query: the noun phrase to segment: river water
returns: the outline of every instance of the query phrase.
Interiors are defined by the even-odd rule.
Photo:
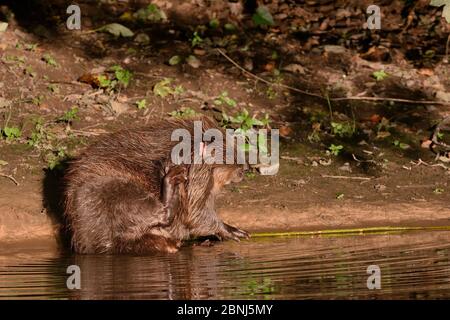
[[[450,298],[450,231],[434,231],[430,232],[412,232],[400,234],[313,237],[265,238],[256,238],[249,241],[216,243],[212,246],[188,245],[175,254],[144,256],[82,256],[60,251],[50,243],[36,241],[0,247],[0,299],[251,299],[421,299]],[[79,266],[81,289],[68,290],[66,282],[69,276],[66,269],[71,265]],[[367,271],[369,265],[379,269],[379,279]],[[367,281],[371,275],[370,288],[379,281],[381,288],[369,289]]]

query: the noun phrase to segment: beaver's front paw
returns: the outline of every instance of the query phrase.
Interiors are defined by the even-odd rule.
[[[251,237],[249,233],[245,231],[230,225],[224,223],[222,229],[217,235],[220,240],[224,240],[231,239],[236,241],[239,242],[241,238],[247,239]]]

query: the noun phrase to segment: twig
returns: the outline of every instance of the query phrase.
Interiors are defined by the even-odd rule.
[[[352,96],[350,97],[330,98],[330,100],[335,101],[356,100],[377,101],[386,101],[399,102],[411,104],[417,104],[436,105],[450,105],[450,102],[439,101],[421,100],[411,100],[398,98],[380,97],[374,97],[356,96]]]
[[[323,96],[305,91],[301,90],[297,88],[282,84],[276,83],[271,82],[254,74],[242,67],[237,63],[233,60],[220,49],[217,49],[219,53],[240,70],[245,73],[254,78],[266,84],[273,86],[277,86],[292,90],[293,91],[301,93],[307,95],[322,99],[326,99]]]
[[[411,161],[410,163],[416,166],[419,166],[423,164],[423,165],[431,167],[440,167],[446,170],[450,170],[450,168],[441,163],[434,164],[430,164],[424,161],[419,158],[417,162]]]
[[[355,161],[359,163],[365,163],[363,162],[371,163],[375,163],[376,165],[376,161],[374,160],[360,160],[355,156],[356,155],[352,153],[352,156]]]
[[[1,174],[0,172],[0,177],[4,177],[9,179],[14,182],[18,187],[19,185],[19,184],[17,180],[12,176],[11,175]]]
[[[57,84],[65,84],[70,85],[87,86],[85,85],[90,86],[89,84],[81,82],[75,81],[66,81],[50,80],[52,81],[48,81],[48,83]]]
[[[281,156],[281,158],[286,160],[293,161],[299,164],[303,164],[305,162],[301,159],[296,157],[285,156]]]
[[[382,97],[374,97],[356,96],[335,98],[327,97],[318,94],[312,93],[293,87],[283,84],[271,82],[252,73],[241,66],[227,55],[221,49],[217,49],[219,53],[240,70],[253,78],[271,86],[278,86],[284,88],[310,96],[329,101],[343,101],[354,100],[377,101],[388,101],[405,103],[412,104],[440,105],[450,105],[450,102],[437,101],[421,100],[412,100],[396,98]]]
[[[373,178],[366,177],[362,177],[344,176],[340,176],[326,175],[322,175],[323,178],[327,178],[340,179],[344,179],[361,180],[370,180]]]
[[[75,134],[77,136],[98,136],[102,134],[103,133],[94,132],[90,131],[76,130],[72,129],[71,132]]]

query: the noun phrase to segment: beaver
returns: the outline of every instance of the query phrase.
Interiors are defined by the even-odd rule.
[[[70,161],[64,180],[65,186],[64,212],[72,236],[71,245],[75,252],[84,254],[109,253],[120,253],[177,252],[183,240],[198,236],[215,236],[221,240],[228,239],[237,240],[250,237],[247,232],[225,223],[217,215],[215,209],[215,199],[225,185],[234,182],[239,182],[243,179],[244,166],[235,164],[173,164],[169,154],[178,141],[170,141],[173,130],[183,128],[192,134],[194,120],[201,121],[204,131],[210,128],[219,129],[213,119],[205,117],[187,119],[156,120],[141,128],[126,129],[104,136],[90,146],[78,157]]]

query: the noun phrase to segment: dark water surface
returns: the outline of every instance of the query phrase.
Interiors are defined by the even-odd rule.
[[[33,242],[19,245],[0,247],[0,299],[22,298],[29,299],[254,299],[416,299],[450,298],[450,231],[434,231],[384,235],[366,235],[334,237],[261,238],[239,243],[231,242],[219,243],[211,247],[201,246],[187,246],[177,254],[134,257],[130,256],[78,256],[59,252],[56,248],[50,249],[48,243]],[[81,272],[81,290],[69,290],[66,285],[67,275],[66,270],[69,265],[79,265]],[[381,273],[381,289],[368,290],[367,285],[367,268],[370,264],[379,266]]]

